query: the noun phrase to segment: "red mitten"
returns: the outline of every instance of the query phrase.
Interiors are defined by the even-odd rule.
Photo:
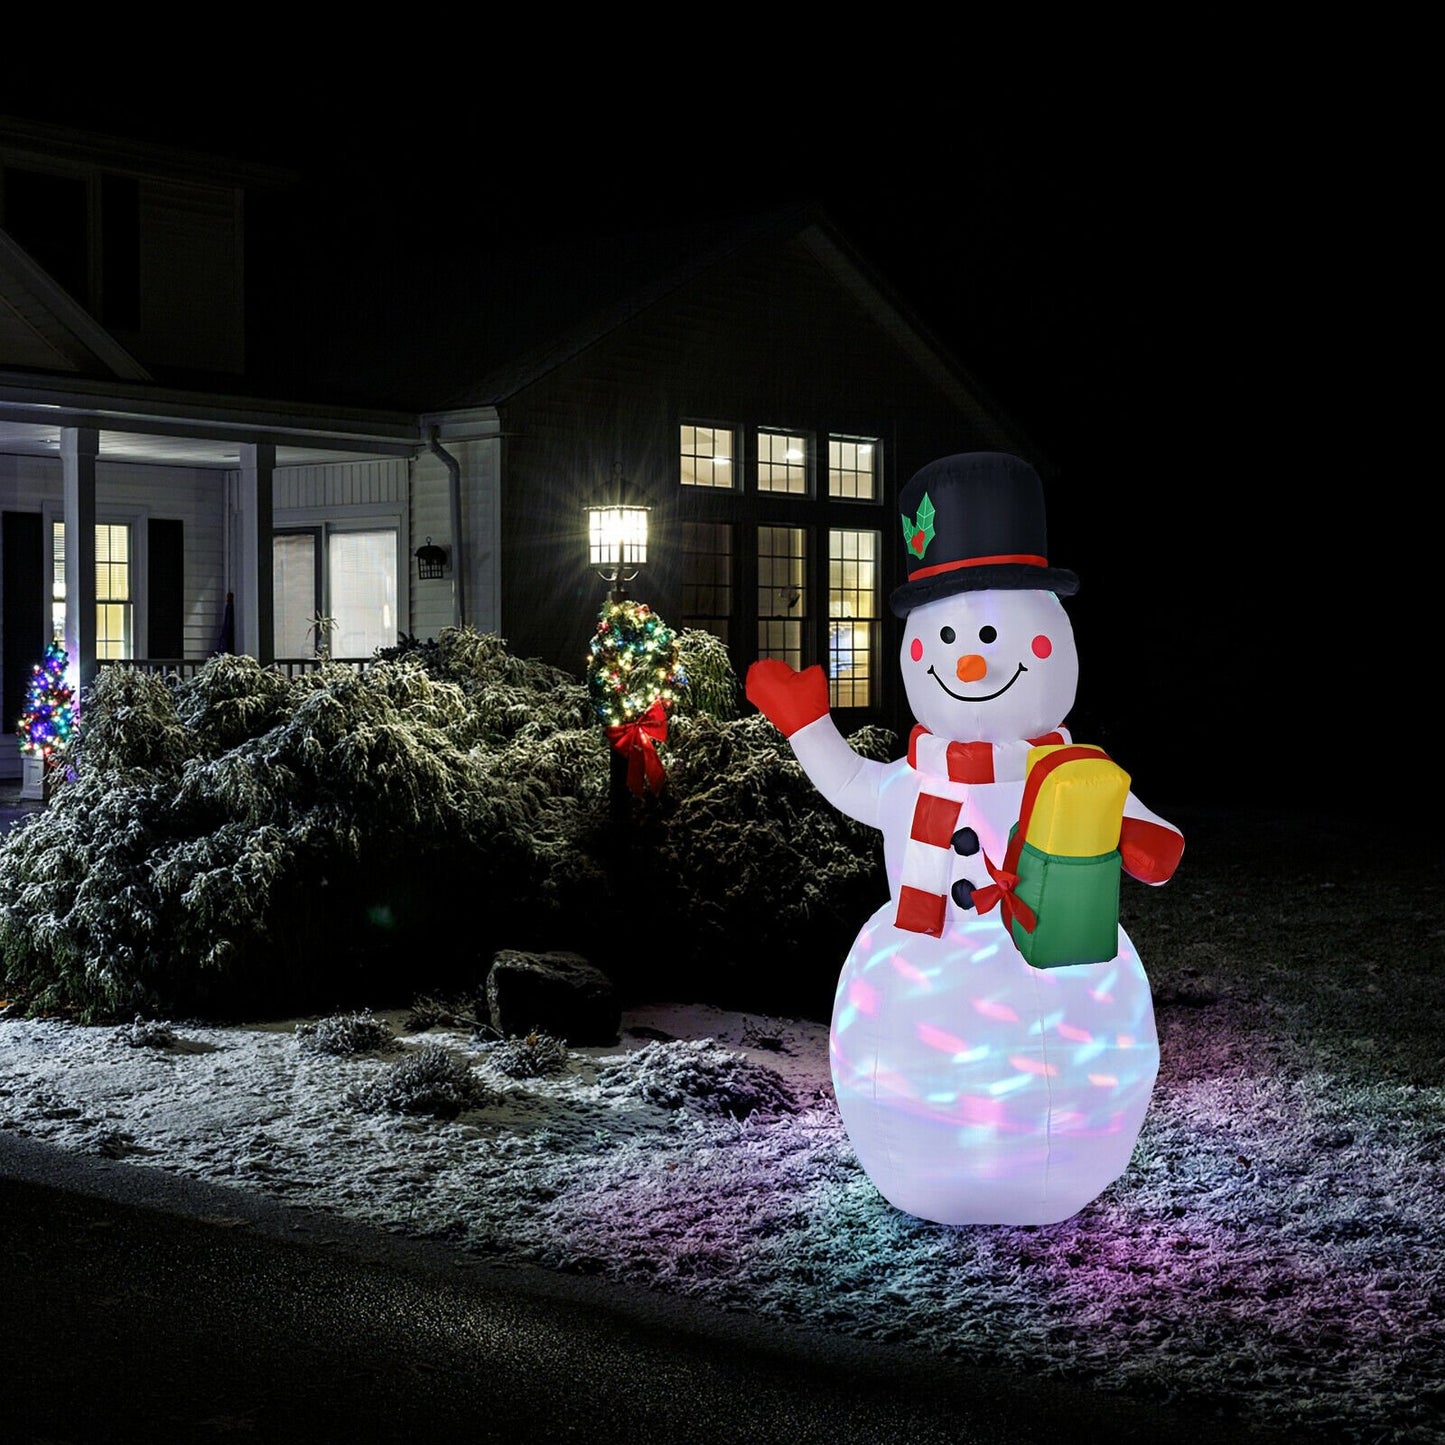
[[[780,659],[765,659],[753,663],[748,669],[745,686],[746,697],[787,737],[828,713],[829,706],[827,678],[821,666],[814,665],[799,673]]]
[[[1123,869],[1132,877],[1150,885],[1159,885],[1171,878],[1181,858],[1184,846],[1183,834],[1171,825],[1164,825],[1138,818],[1124,817],[1121,828],[1120,849]]]

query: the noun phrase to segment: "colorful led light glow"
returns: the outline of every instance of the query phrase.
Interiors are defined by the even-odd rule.
[[[1041,971],[1024,962],[996,916],[977,917],[937,938],[894,928],[890,901],[864,927],[841,969],[829,1043],[834,1089],[848,1135],[866,1172],[891,1204],[919,1217],[951,1224],[1047,1224],[1067,1218],[1095,1198],[1126,1169],[1150,1100],[1160,1058],[1149,986],[1135,949],[1121,928],[1118,957],[1102,963]],[[1107,992],[1098,986],[1106,973],[1113,981]]]
[[[65,677],[70,660],[63,645],[57,637],[48,646],[43,659],[33,667],[27,688],[26,705],[16,727],[21,752],[48,762],[70,742],[76,723],[73,689]]]

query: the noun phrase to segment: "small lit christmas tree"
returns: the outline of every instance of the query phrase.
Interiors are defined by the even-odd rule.
[[[655,744],[666,739],[666,719],[685,680],[678,663],[675,633],[645,604],[614,595],[602,608],[590,646],[587,685],[594,710],[604,726],[617,758],[626,762],[627,786],[639,796],[649,787],[654,794],[660,792],[666,777]]]
[[[75,726],[74,692],[66,677],[69,657],[59,638],[55,637],[48,646],[43,659],[33,667],[27,690],[26,706],[17,726],[22,754],[40,759],[47,767],[66,749]]]

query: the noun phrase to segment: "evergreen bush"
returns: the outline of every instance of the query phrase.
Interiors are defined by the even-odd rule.
[[[610,749],[579,678],[509,654],[501,638],[453,627],[425,645],[405,638],[362,672],[331,662],[294,681],[245,657],[216,656],[189,679],[162,679],[121,667],[103,669],[84,699],[72,774],[55,788],[49,807],[0,841],[0,983],[32,1013],[60,1012],[87,1019],[292,1017],[329,1008],[389,1007],[429,989],[439,997],[474,996],[499,948],[578,950],[606,970],[624,996],[663,992],[684,1000],[818,1008],[863,915],[887,894],[876,836],[832,809],[808,782],[779,732],[760,715],[736,716],[740,689],[721,645],[705,633],[683,632],[678,647],[688,681],[661,746],[667,787],[621,823],[608,814]],[[865,728],[850,740],[867,756],[891,757],[893,735]]]

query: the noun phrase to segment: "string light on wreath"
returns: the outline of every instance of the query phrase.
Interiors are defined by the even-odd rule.
[[[647,788],[660,792],[665,777],[655,744],[666,740],[666,719],[686,681],[679,664],[675,634],[649,606],[631,599],[613,597],[602,607],[589,649],[588,682],[590,699],[614,749],[628,760],[628,786],[639,795]]]

